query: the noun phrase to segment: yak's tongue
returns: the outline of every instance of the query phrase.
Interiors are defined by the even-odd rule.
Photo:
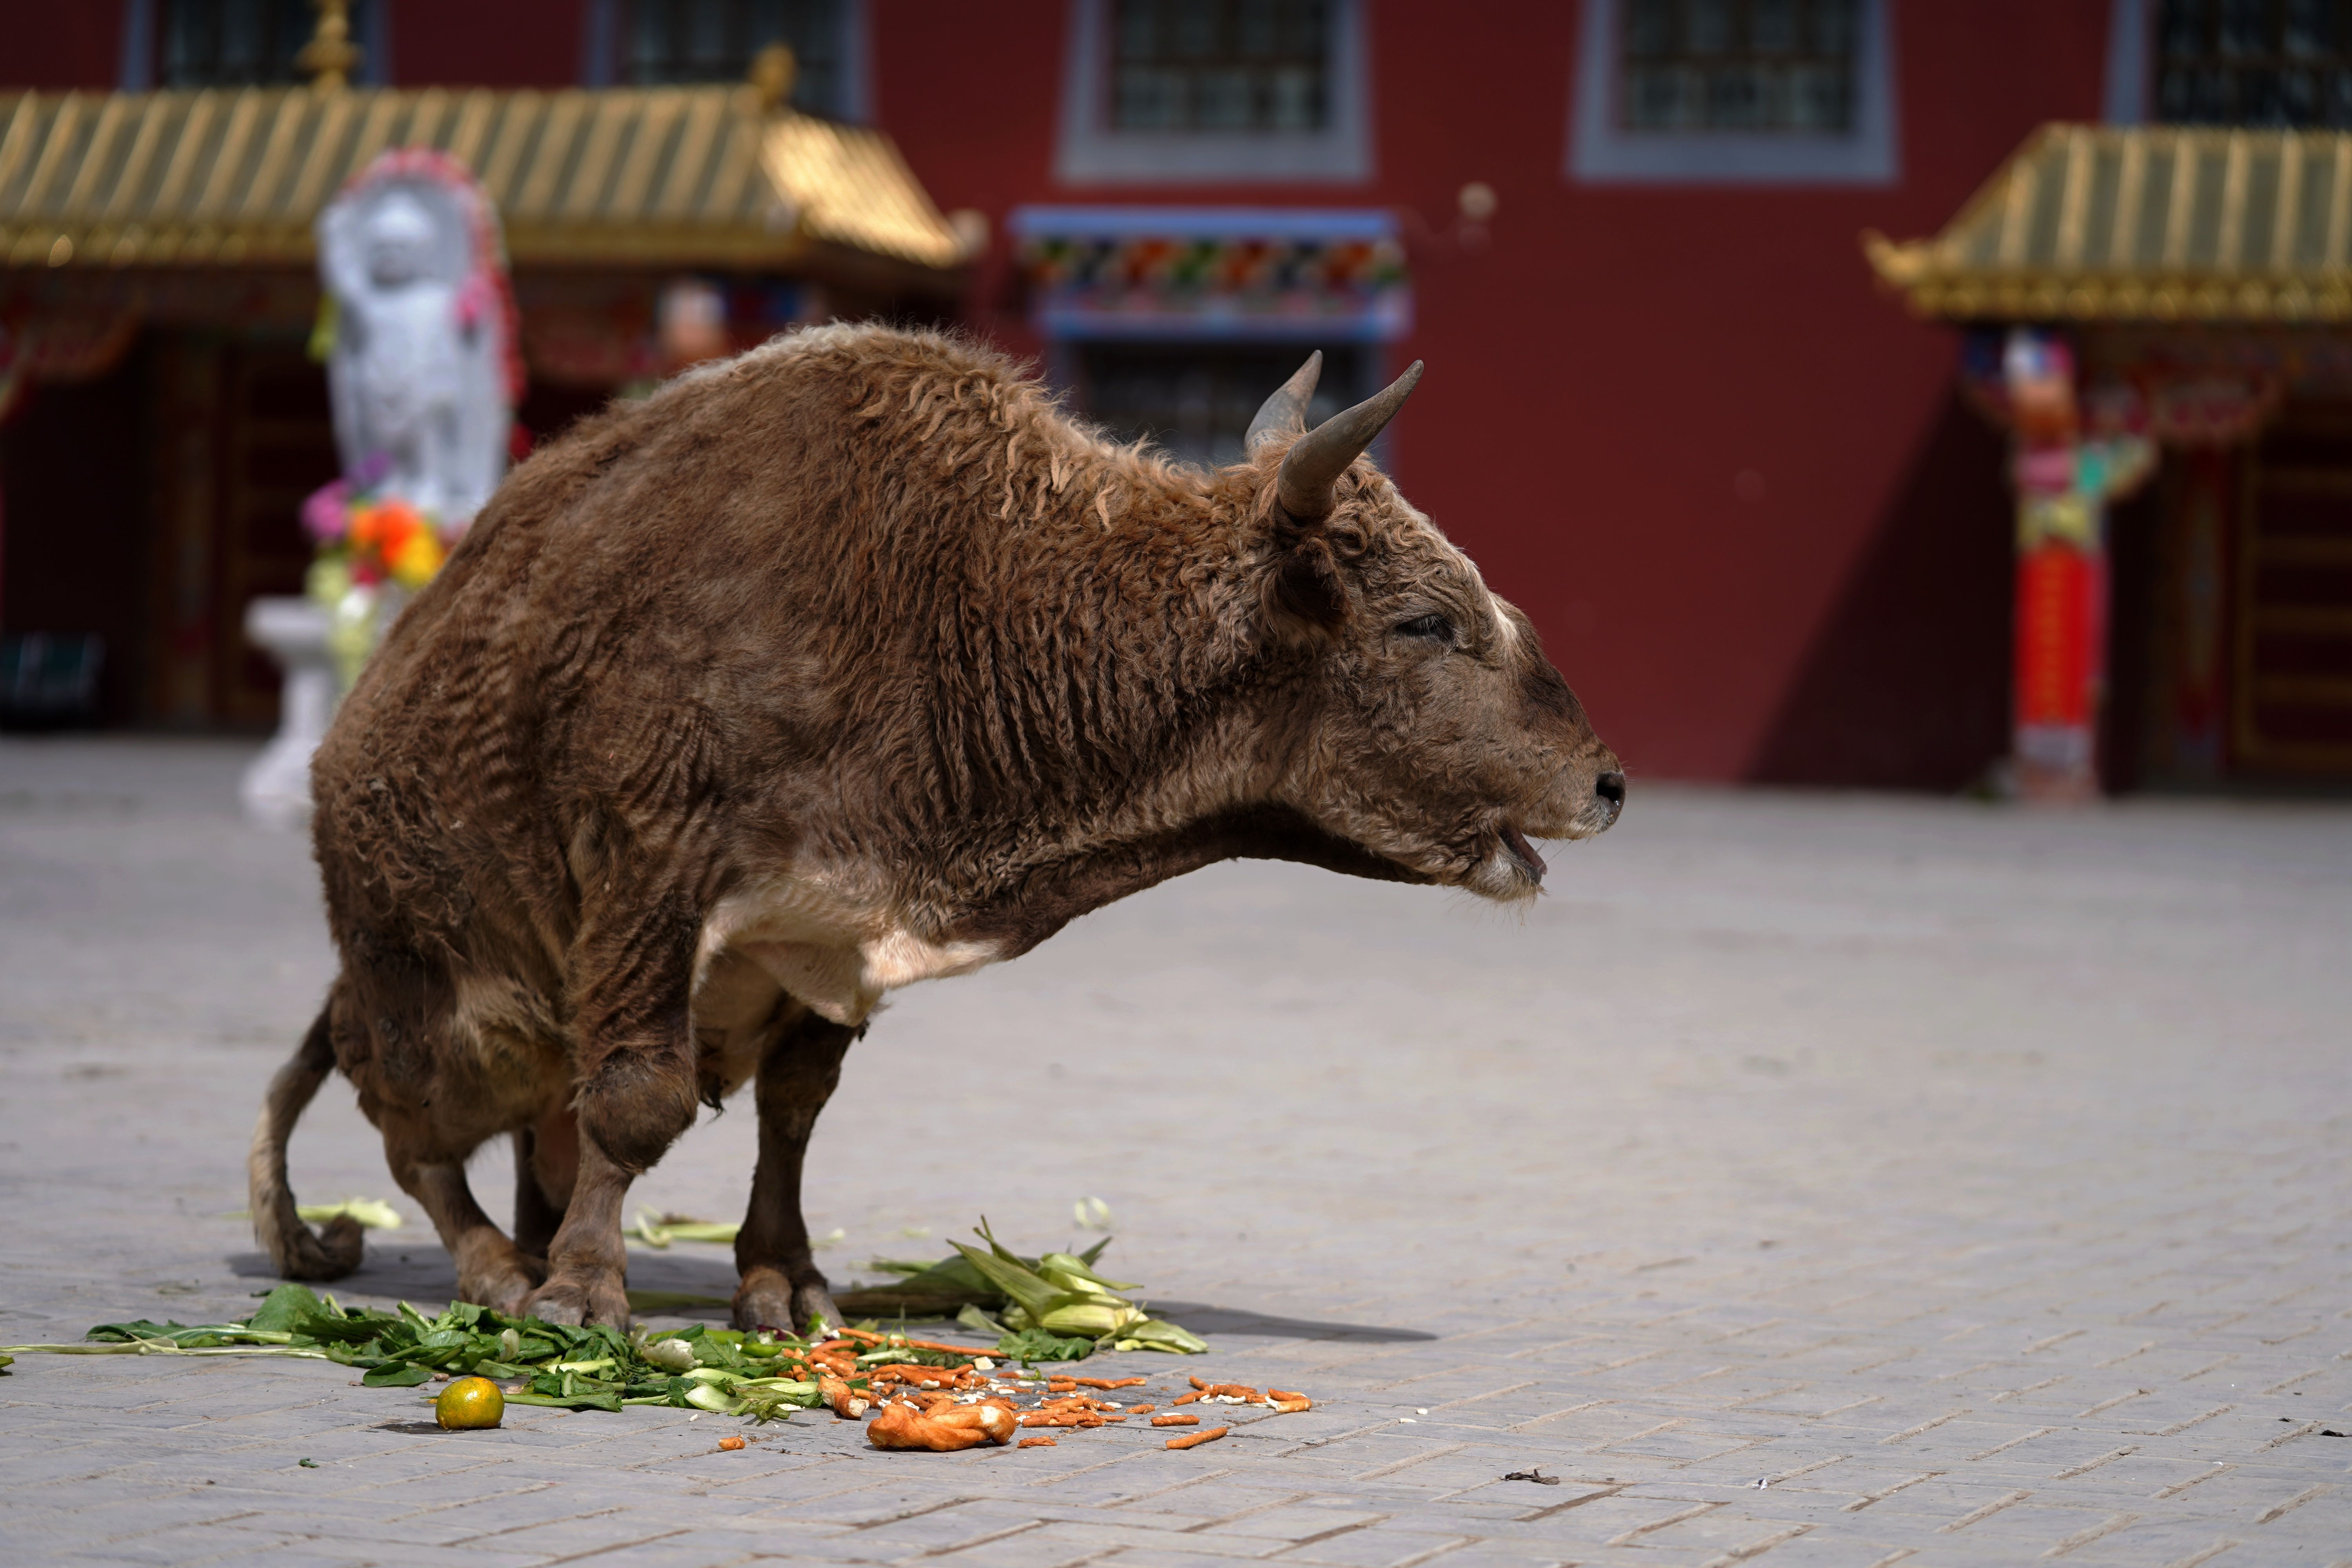
[[[1501,830],[1506,844],[1540,879],[1548,871],[1548,865],[1528,841],[1515,826],[1506,824]]]

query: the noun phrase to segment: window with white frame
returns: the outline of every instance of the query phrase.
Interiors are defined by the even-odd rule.
[[[1593,183],[1888,184],[1898,176],[1889,0],[1583,0],[1567,171],[1571,179]]]
[[[1360,9],[1358,0],[1072,0],[1070,42],[1056,159],[1056,176],[1067,183],[1179,183],[1190,181],[1362,181],[1371,169]]]
[[[1055,369],[1081,411],[1121,439],[1147,439],[1175,458],[1207,468],[1243,460],[1245,432],[1265,397],[1293,374],[1316,345],[1152,341],[1068,343],[1055,356]],[[1380,358],[1370,345],[1338,342],[1321,345],[1325,363],[1306,418],[1310,427],[1379,388],[1368,381]]]

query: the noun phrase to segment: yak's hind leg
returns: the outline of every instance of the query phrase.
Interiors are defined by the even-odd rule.
[[[838,1082],[841,1064],[848,1046],[864,1031],[807,1014],[790,1025],[761,1059],[756,1088],[760,1143],[751,1203],[735,1247],[740,1281],[733,1300],[733,1321],[745,1331],[764,1324],[801,1332],[814,1317],[837,1326],[843,1320],[813,1258],[801,1205],[803,1163],[814,1123]]]
[[[296,1121],[336,1064],[331,1037],[331,1000],[310,1028],[293,1058],[280,1069],[270,1084],[248,1156],[249,1203],[257,1237],[268,1249],[280,1276],[286,1279],[331,1280],[348,1275],[358,1266],[363,1252],[362,1228],[348,1215],[337,1217],[319,1233],[300,1219],[288,1180],[288,1144]]]
[[[426,1212],[457,1267],[458,1300],[516,1314],[541,1275],[476,1202],[466,1175],[463,1157],[436,1148],[407,1117],[384,1117],[386,1156],[395,1180]]]

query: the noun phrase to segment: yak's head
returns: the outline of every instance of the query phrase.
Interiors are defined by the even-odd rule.
[[[1291,649],[1299,679],[1284,683],[1280,794],[1323,829],[1437,881],[1505,900],[1533,896],[1547,868],[1530,839],[1586,837],[1612,826],[1622,806],[1626,784],[1616,758],[1594,733],[1576,696],[1546,658],[1528,618],[1489,591],[1474,564],[1360,456],[1410,394],[1422,371],[1418,362],[1382,393],[1307,431],[1303,418],[1321,365],[1319,353],[1265,403],[1248,434],[1262,492],[1254,510],[1264,530],[1263,616],[1272,637]]]

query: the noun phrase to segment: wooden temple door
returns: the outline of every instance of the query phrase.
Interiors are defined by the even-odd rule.
[[[2235,770],[2249,773],[2352,779],[2352,403],[2290,403],[2257,448],[2235,553],[2231,750]]]
[[[163,721],[179,727],[262,730],[277,717],[279,678],[275,665],[244,637],[245,606],[257,595],[299,594],[312,552],[299,522],[302,499],[339,473],[323,371],[294,342],[247,341],[198,332],[171,334],[157,356],[153,594],[157,656],[150,687],[152,711]]]

